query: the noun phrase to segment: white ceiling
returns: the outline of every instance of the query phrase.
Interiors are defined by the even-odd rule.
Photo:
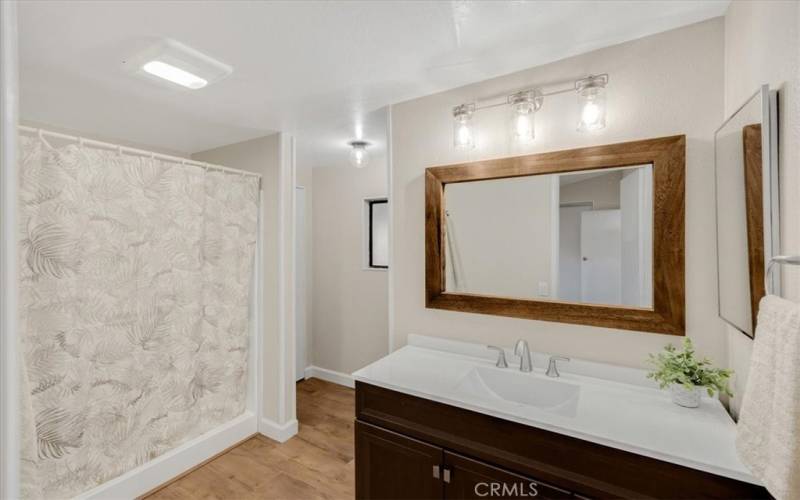
[[[273,1],[55,1],[22,1],[19,9],[21,116],[26,120],[185,153],[195,152],[284,130],[298,136],[299,160],[318,166],[347,161],[347,141],[354,138],[357,124],[364,126],[364,139],[381,143],[385,136],[383,114],[367,114],[389,104],[497,76],[724,14],[729,0],[559,1]],[[123,61],[157,38],[172,38],[234,67],[231,77],[197,91],[175,89],[131,76],[124,68]]]

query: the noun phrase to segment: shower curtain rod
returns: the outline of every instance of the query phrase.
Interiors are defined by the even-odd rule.
[[[43,136],[45,135],[65,140],[76,141],[81,144],[91,145],[104,148],[113,149],[139,156],[147,156],[177,163],[238,174],[257,177],[260,181],[262,175],[253,172],[197,161],[176,156],[168,155],[131,147],[75,136],[65,134],[27,126],[19,125],[18,130]]]

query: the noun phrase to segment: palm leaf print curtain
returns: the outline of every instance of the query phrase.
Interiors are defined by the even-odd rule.
[[[38,485],[40,491],[25,490],[31,496],[62,498],[76,495],[121,474],[237,416],[245,410],[250,295],[257,230],[258,182],[255,178],[79,145],[54,148],[40,139],[20,137],[20,319],[23,362],[23,424],[23,485]]]

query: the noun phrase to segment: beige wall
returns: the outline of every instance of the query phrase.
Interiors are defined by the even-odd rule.
[[[611,209],[615,209],[620,208],[620,182],[622,178],[622,171],[616,171],[600,176],[560,186],[560,204],[569,203],[592,202],[594,210]]]
[[[724,116],[729,116],[765,82],[780,92],[779,107],[779,160],[781,191],[781,248],[784,253],[800,253],[800,62],[800,3],[789,1],[748,1],[740,0],[731,3],[725,18],[725,55]],[[728,328],[730,366],[737,372],[734,381],[734,393],[742,394],[746,381],[752,344],[750,339],[732,328]],[[800,269],[784,268],[783,278],[784,296],[796,301],[800,300]],[[736,415],[742,398],[733,398],[731,408]]]
[[[375,155],[369,165],[361,170],[347,165],[313,168],[313,315],[313,365],[348,374],[384,356],[388,351],[388,288],[386,271],[364,269],[362,238],[363,198],[382,197],[387,193],[385,159]]]
[[[292,202],[294,194],[294,178],[292,166],[291,138],[282,134],[267,136],[194,154],[193,159],[259,173],[261,174],[262,205],[261,212],[263,223],[262,271],[264,276],[264,287],[262,300],[263,322],[262,404],[264,417],[278,424],[283,424],[295,418],[294,378],[293,373],[294,346],[293,333],[292,242]],[[286,357],[282,359],[281,352],[286,352]]]
[[[686,235],[687,330],[701,353],[723,363],[726,357],[723,324],[717,317],[714,232],[713,133],[719,124],[723,106],[723,20],[718,18],[513,74],[392,106],[393,281],[392,287],[393,345],[402,347],[410,333],[510,346],[518,338],[528,339],[533,349],[632,366],[642,366],[647,354],[677,339],[662,335],[426,309],[424,303],[424,169],[429,166],[533,152],[549,151],[679,134],[687,134]],[[547,98],[536,118],[537,139],[527,148],[512,146],[507,132],[508,112],[504,107],[479,112],[476,117],[478,148],[470,153],[453,150],[451,107],[460,103],[503,94],[538,83],[571,80],[592,73],[610,73],[608,92],[608,127],[593,134],[577,133],[578,101],[572,93]]]

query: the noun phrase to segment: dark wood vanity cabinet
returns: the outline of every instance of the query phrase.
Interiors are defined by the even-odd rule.
[[[386,499],[414,499],[425,500],[442,498],[442,484],[440,480],[442,449],[417,440],[358,421],[355,425],[356,446],[356,482],[357,498]]]
[[[541,499],[573,498],[569,492],[489,464],[362,422],[356,421],[356,456],[357,497],[375,499],[444,499],[514,498],[535,497]]]
[[[518,498],[560,499],[573,498],[570,493],[498,467],[362,422],[356,420],[356,480],[357,498],[394,500],[463,499],[476,499],[488,497],[503,499]]]
[[[675,499],[718,498],[741,499],[770,498],[765,489],[754,485],[555,433],[370,385],[357,381],[355,438],[356,466],[356,498],[361,499],[442,499],[515,498],[532,499],[595,498],[664,498]]]

